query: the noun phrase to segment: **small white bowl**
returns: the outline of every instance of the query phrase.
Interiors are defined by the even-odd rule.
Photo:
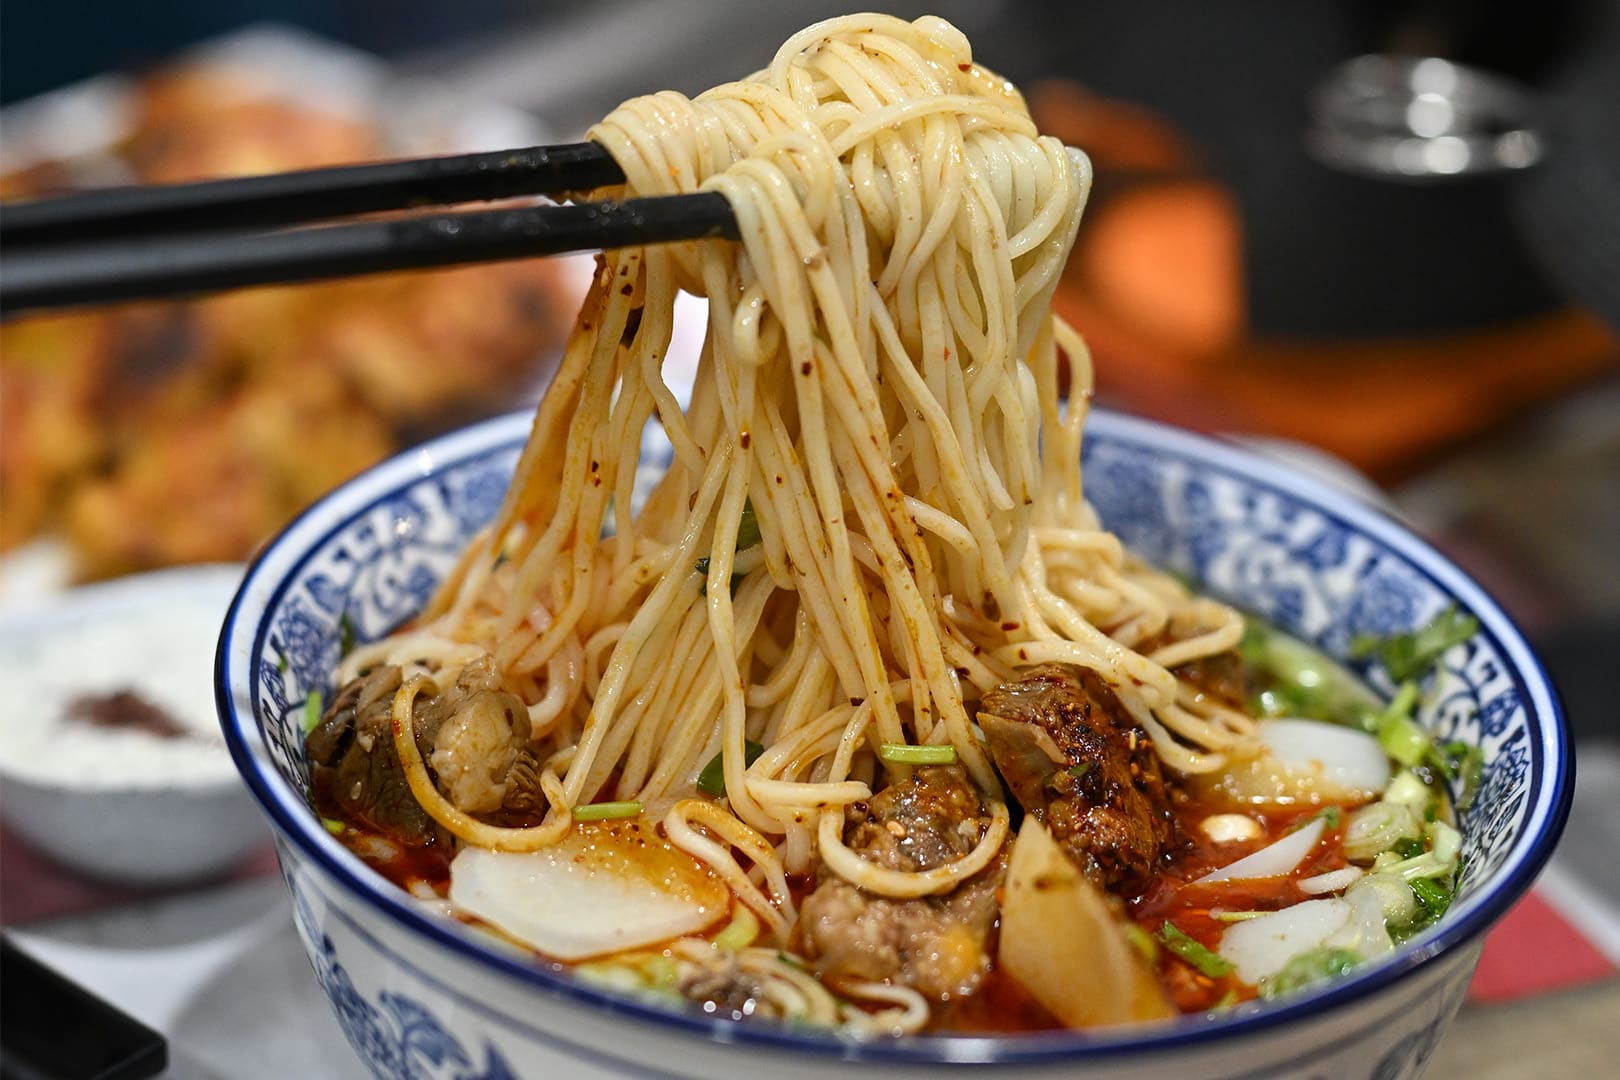
[[[68,590],[0,616],[0,780],[0,813],[10,828],[40,851],[73,870],[107,881],[142,886],[170,885],[212,877],[231,869],[267,838],[267,832],[243,786],[220,737],[214,713],[211,670],[219,627],[243,572],[240,565],[210,565],[160,571]],[[158,707],[186,733],[177,738],[123,728],[95,726],[65,717],[75,699],[127,691]]]

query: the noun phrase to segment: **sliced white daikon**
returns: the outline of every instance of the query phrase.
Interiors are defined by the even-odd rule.
[[[1252,985],[1279,972],[1295,957],[1321,949],[1347,949],[1366,962],[1393,949],[1375,893],[1353,891],[1344,898],[1330,898],[1303,902],[1284,909],[1230,925],[1224,932],[1217,952],[1234,966],[1237,976]]]
[[[550,957],[573,961],[652,944],[706,929],[729,912],[731,895],[721,881],[699,862],[658,835],[654,822],[641,818],[578,824],[559,845],[535,853],[507,853],[467,846],[451,861],[450,903]]]
[[[1343,891],[1357,881],[1365,872],[1359,867],[1351,866],[1301,879],[1297,883],[1300,890],[1308,895],[1319,895]]]
[[[1176,1013],[1147,963],[1129,942],[1122,916],[1115,912],[1108,897],[1085,877],[1033,815],[1026,817],[1010,856],[1002,907],[998,956],[1001,967],[1056,1017],[1074,1028],[1168,1019]]]
[[[1240,805],[1293,805],[1303,803],[1362,803],[1375,798],[1388,784],[1391,772],[1388,758],[1374,735],[1338,724],[1291,718],[1279,718],[1260,722],[1251,752],[1236,754],[1227,769],[1206,781],[1209,790]]]
[[[1217,952],[1232,964],[1239,978],[1252,985],[1280,971],[1293,957],[1324,947],[1332,936],[1346,927],[1352,919],[1353,909],[1344,899],[1332,898],[1303,902],[1284,909],[1230,925],[1223,934]]]
[[[1276,877],[1290,873],[1304,860],[1321,838],[1325,823],[1322,818],[1316,818],[1283,838],[1226,866],[1211,872],[1196,880],[1200,884],[1234,880]]]
[[[1333,801],[1369,800],[1382,791],[1390,780],[1391,770],[1388,756],[1373,734],[1342,725],[1304,719],[1281,718],[1261,722],[1259,738],[1270,754],[1288,767],[1311,778],[1323,798]]]

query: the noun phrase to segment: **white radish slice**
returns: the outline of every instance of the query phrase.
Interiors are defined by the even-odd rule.
[[[1346,900],[1330,898],[1303,902],[1287,908],[1233,924],[1224,931],[1218,950],[1219,954],[1233,965],[1238,978],[1252,985],[1280,971],[1294,957],[1323,947],[1352,921],[1354,910]]]
[[[1317,818],[1277,841],[1234,862],[1196,879],[1195,884],[1207,884],[1233,880],[1256,879],[1284,876],[1294,870],[1309,854],[1321,838],[1325,823],[1322,818]]]
[[[1324,803],[1361,804],[1376,798],[1387,786],[1391,774],[1389,760],[1374,735],[1342,725],[1295,718],[1280,718],[1260,722],[1247,753],[1236,753],[1226,769],[1200,782],[1212,795],[1223,796],[1236,806],[1281,806]]]
[[[1082,1028],[1168,1019],[1176,1012],[1151,969],[1129,941],[1124,921],[1111,905],[1109,897],[1087,879],[1032,814],[1024,819],[1010,856],[1002,905],[998,957],[1002,969],[1059,1019],[1071,1027]]]
[[[1319,795],[1327,801],[1367,801],[1387,787],[1391,774],[1389,759],[1374,735],[1342,725],[1302,719],[1278,718],[1259,724],[1259,739],[1271,755],[1289,769],[1311,780]]]
[[[654,821],[642,818],[579,824],[553,848],[531,853],[511,853],[464,847],[452,861],[449,899],[454,906],[548,956],[570,962],[652,944],[706,929],[730,912],[730,894],[722,882],[699,862],[658,835]]]
[[[1296,883],[1301,891],[1309,895],[1318,895],[1339,892],[1347,888],[1362,876],[1364,872],[1360,867],[1349,866],[1341,869],[1301,879]]]

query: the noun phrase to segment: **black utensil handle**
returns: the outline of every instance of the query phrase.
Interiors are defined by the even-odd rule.
[[[142,299],[185,297],[256,285],[304,282],[381,272],[428,268],[695,239],[736,237],[736,223],[729,204],[717,192],[611,202],[572,204],[411,218],[271,233],[217,233],[170,239],[11,251],[0,262],[0,314]]]

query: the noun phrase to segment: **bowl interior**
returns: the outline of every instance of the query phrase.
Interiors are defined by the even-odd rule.
[[[1477,585],[1395,522],[1354,499],[1232,446],[1099,410],[1088,423],[1084,454],[1086,493],[1106,525],[1141,556],[1343,660],[1381,691],[1392,692],[1391,679],[1375,662],[1348,658],[1352,638],[1417,629],[1452,604],[1480,622],[1475,637],[1446,653],[1419,716],[1432,731],[1481,746],[1485,759],[1484,779],[1463,823],[1466,865],[1458,897],[1446,918],[1388,959],[1300,1002],[1280,1002],[1222,1026],[1283,1021],[1294,1012],[1371,992],[1431,957],[1482,932],[1528,887],[1553,847],[1569,805],[1571,764],[1560,710],[1544,673],[1507,617]],[[493,516],[529,429],[529,416],[513,415],[475,426],[387,462],[331,495],[288,528],[251,569],[228,617],[219,652],[219,704],[227,738],[243,775],[285,838],[398,920],[442,938],[450,933],[398,898],[330,836],[306,805],[302,718],[305,699],[314,691],[328,698],[343,642],[379,638],[416,613],[477,528]],[[533,965],[526,969],[462,936],[466,949],[484,962],[552,987],[569,981]],[[1179,1036],[1170,1032],[1135,1037],[1145,1043]]]

